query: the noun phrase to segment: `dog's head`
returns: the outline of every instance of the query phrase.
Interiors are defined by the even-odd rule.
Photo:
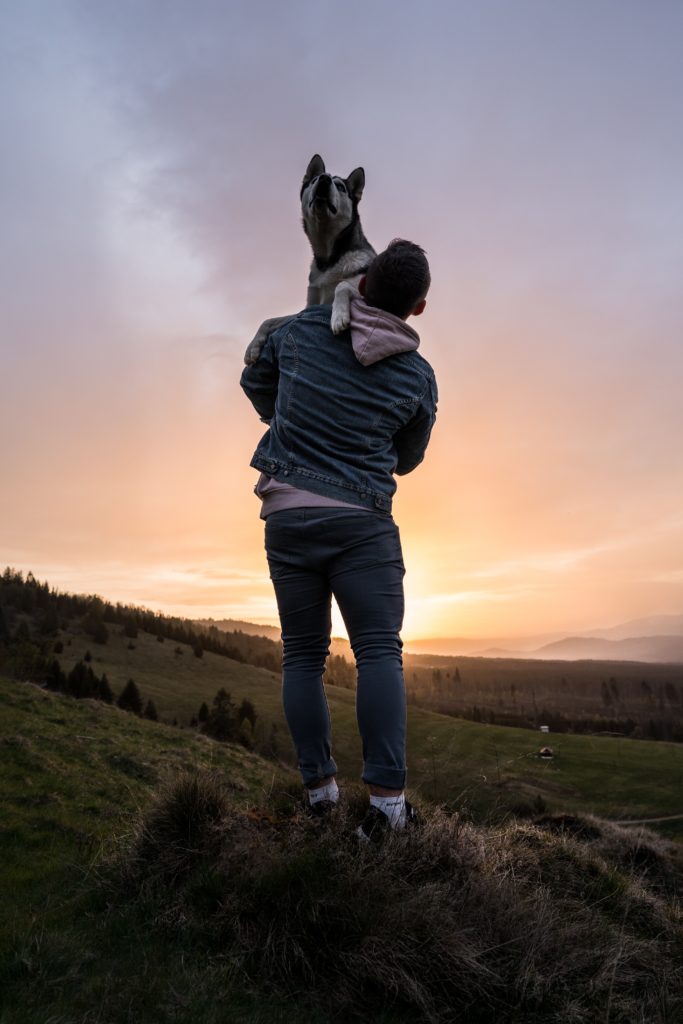
[[[302,184],[300,193],[304,226],[307,231],[309,227],[324,228],[332,233],[341,230],[353,221],[356,215],[356,209],[362,195],[365,182],[364,168],[359,167],[352,171],[348,177],[344,178],[326,173],[324,161],[317,153],[309,163]]]

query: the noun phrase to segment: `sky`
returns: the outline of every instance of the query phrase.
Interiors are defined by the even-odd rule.
[[[89,593],[182,616],[277,622],[250,459],[263,428],[238,386],[244,350],[262,319],[304,307],[310,250],[300,225],[299,186],[308,161],[317,151],[336,175],[364,166],[367,186],[360,207],[364,230],[377,250],[399,235],[425,246],[433,275],[427,310],[414,324],[439,384],[439,414],[424,464],[400,481],[394,505],[407,567],[405,637],[524,635],[605,627],[636,616],[683,612],[683,190],[683,4],[624,0],[451,0],[447,2],[264,0],[5,0],[0,5],[0,561],[71,592]]]

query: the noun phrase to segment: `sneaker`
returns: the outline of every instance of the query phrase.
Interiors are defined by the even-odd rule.
[[[388,816],[378,808],[371,805],[368,810],[363,821],[356,831],[357,836],[361,842],[370,842],[379,843],[391,831],[402,832],[404,829],[392,829]],[[410,829],[418,825],[420,820],[419,816],[412,804],[406,799],[405,804],[405,829]]]
[[[324,819],[329,818],[332,813],[338,805],[338,801],[326,800],[321,800],[313,804],[307,803],[307,815],[312,818]]]

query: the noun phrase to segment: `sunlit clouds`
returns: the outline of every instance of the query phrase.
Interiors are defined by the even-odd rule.
[[[363,164],[368,179],[361,211],[366,234],[378,248],[398,234],[423,244],[430,258],[433,284],[425,315],[414,322],[440,385],[438,420],[424,465],[400,482],[395,505],[407,567],[405,636],[501,636],[603,627],[632,617],[683,610],[683,402],[683,294],[679,285],[683,256],[682,8],[674,3],[508,3],[357,4],[296,3],[125,3],[27,0],[0,10],[3,243],[0,252],[0,560],[58,586],[178,614],[277,621],[249,459],[264,428],[237,387],[244,349],[262,318],[302,308],[310,252],[299,222],[298,188],[309,157],[319,151],[336,174]]]

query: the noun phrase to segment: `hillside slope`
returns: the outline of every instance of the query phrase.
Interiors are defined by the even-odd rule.
[[[446,802],[461,809],[466,805],[478,819],[543,809],[591,812],[613,819],[633,819],[674,815],[681,811],[681,780],[683,776],[683,747],[679,744],[573,734],[543,736],[534,730],[479,724],[410,706],[408,716],[408,785],[415,798]],[[161,643],[141,630],[131,651],[126,638],[112,631],[107,645],[93,645],[91,638],[75,629],[62,635],[72,641],[59,658],[67,670],[91,648],[96,672],[105,671],[116,694],[132,676],[146,699],[152,696],[162,720],[187,724],[203,700],[210,704],[219,687],[226,687],[236,701],[251,699],[260,717],[278,725],[283,756],[294,766],[294,756],[282,709],[280,676],[206,651],[199,660],[186,645],[181,656],[175,654],[176,643]],[[333,750],[343,779],[358,780],[362,767],[353,691],[327,686],[327,695],[333,722]],[[683,822],[675,821],[658,826],[665,835],[683,839]],[[555,756],[550,762],[539,759],[538,750],[549,741]]]
[[[50,894],[73,881],[74,866],[94,855],[113,829],[125,829],[130,818],[148,799],[155,788],[184,769],[211,769],[221,776],[237,806],[257,801],[275,785],[288,785],[296,776],[238,746],[216,743],[194,732],[146,720],[96,700],[80,700],[0,677],[0,800],[3,810],[0,825],[0,858],[3,882],[0,949],[6,945],[18,924],[30,918]]]
[[[115,1024],[335,1024],[341,1021],[389,1024],[466,1022],[470,1024],[592,1024],[599,1021],[671,1024],[683,1011],[680,898],[683,888],[683,855],[679,848],[646,829],[625,829],[590,815],[544,815],[493,826],[474,825],[459,814],[423,808],[422,826],[377,847],[357,847],[353,830],[367,803],[358,786],[346,785],[342,808],[328,824],[301,818],[298,780],[240,748],[221,745],[90,700],[80,701],[0,678],[2,827],[4,932],[0,933],[0,1021],[4,1024],[82,1024],[98,1021]]]

